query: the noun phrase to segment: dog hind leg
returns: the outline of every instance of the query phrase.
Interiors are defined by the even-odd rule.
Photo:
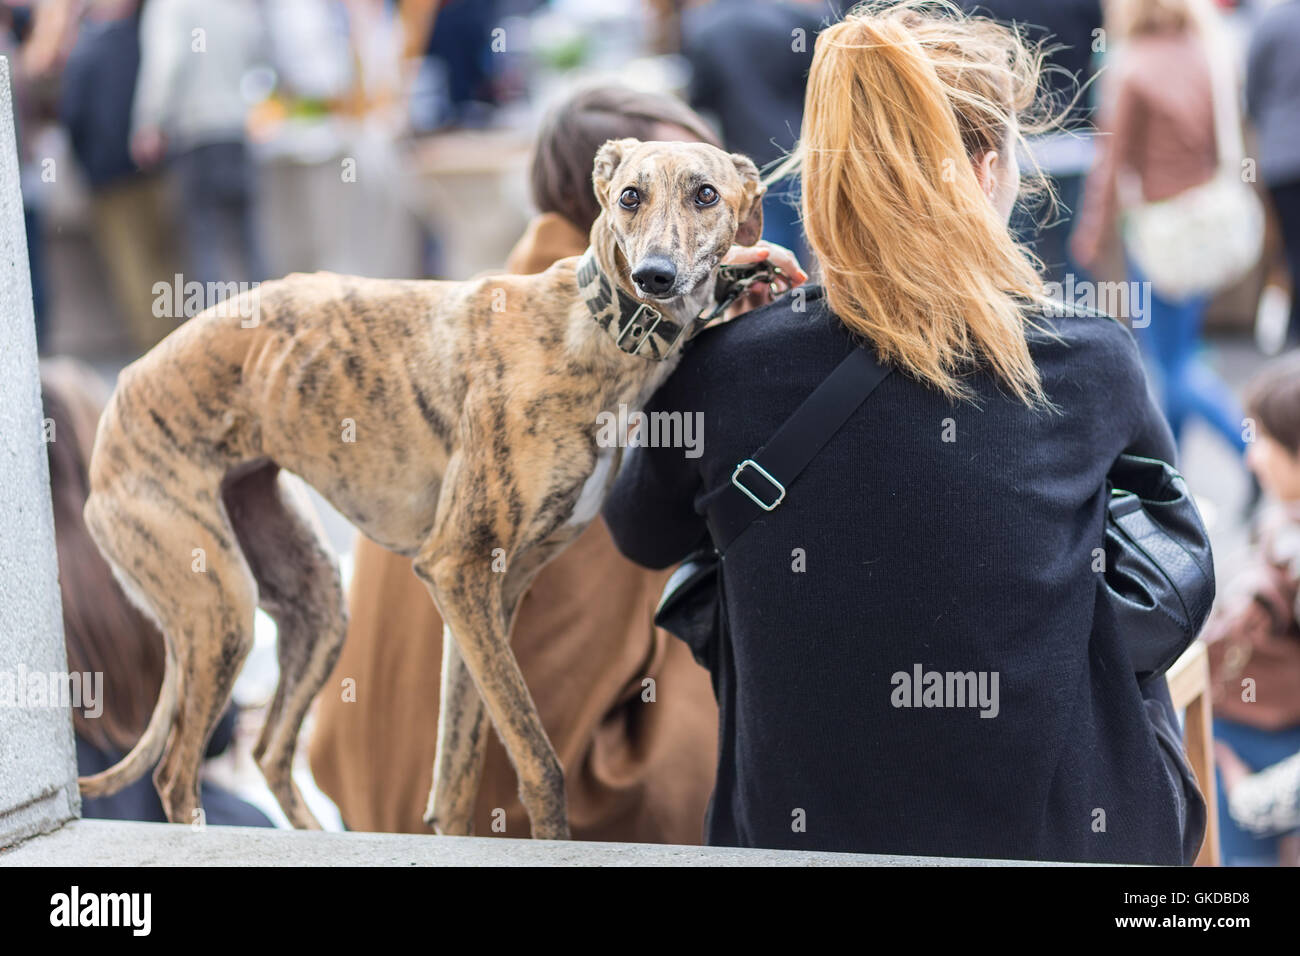
[[[251,646],[255,584],[216,496],[210,476],[174,459],[175,473],[166,487],[152,477],[136,481],[125,477],[109,487],[100,486],[87,502],[86,525],[130,598],[157,622],[164,635],[175,684],[170,690],[164,680],[163,695],[174,698],[174,715],[162,754],[154,772],[154,781],[168,819],[174,823],[193,823],[199,808],[199,769],[207,742],[227,703],[236,677]],[[170,488],[192,488],[182,500]]]
[[[225,481],[222,494],[235,531],[259,587],[259,604],[277,622],[280,677],[268,715],[253,753],[270,789],[295,828],[320,829],[319,823],[308,808],[292,778],[293,760],[301,726],[313,700],[332,672],[346,637],[347,621],[344,596],[335,558],[320,534],[305,502],[299,501],[284,483],[277,465],[267,462]]]

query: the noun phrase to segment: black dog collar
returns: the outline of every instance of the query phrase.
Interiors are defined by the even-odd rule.
[[[686,327],[668,318],[647,303],[640,302],[613,284],[597,265],[593,250],[589,248],[579,262],[576,275],[579,292],[596,322],[610,335],[619,349],[630,355],[638,355],[656,361],[664,361],[683,337]]]
[[[757,281],[771,282],[775,277],[783,274],[779,268],[767,263],[724,266],[720,268],[714,306],[685,325],[665,318],[661,312],[629,295],[610,281],[597,264],[593,250],[589,248],[578,263],[576,278],[580,294],[596,322],[611,335],[616,345],[627,354],[640,355],[658,361],[665,359],[684,336],[689,339],[724,312]]]

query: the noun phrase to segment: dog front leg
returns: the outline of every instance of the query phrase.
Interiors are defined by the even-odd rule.
[[[445,626],[443,633],[443,650],[437,747],[431,789],[424,819],[438,833],[444,835],[468,835],[473,832],[474,810],[481,779],[488,729],[486,708],[460,652],[450,628]]]
[[[510,757],[518,778],[520,799],[529,814],[534,838],[567,839],[569,834],[562,767],[544,729],[509,643],[508,622],[515,608],[504,608],[504,575],[493,571],[489,560],[465,556],[458,547],[465,537],[456,531],[447,532],[452,545],[434,542],[415,560],[415,572],[428,584],[457,645],[462,662],[473,678],[492,721]],[[441,817],[441,810],[435,807],[434,818]]]

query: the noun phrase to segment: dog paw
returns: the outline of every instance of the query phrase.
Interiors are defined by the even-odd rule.
[[[532,826],[532,835],[534,839],[557,840],[571,840],[570,830],[567,820],[562,819],[555,822],[540,822]]]
[[[472,836],[473,826],[472,819],[461,821],[453,821],[431,808],[424,815],[423,819],[426,825],[433,829],[436,834],[442,836]]]

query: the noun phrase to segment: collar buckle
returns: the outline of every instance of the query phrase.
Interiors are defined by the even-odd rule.
[[[631,355],[638,355],[645,342],[651,339],[662,321],[662,313],[645,303],[640,303],[620,328],[614,343],[624,352]],[[665,351],[671,350],[680,334],[680,328],[671,341],[665,341]],[[624,297],[620,293],[620,301]]]
[[[661,311],[632,297],[612,283],[598,267],[593,248],[588,248],[579,261],[576,276],[579,291],[593,317],[610,336],[618,348],[626,354],[661,361],[667,358],[679,341],[693,333],[690,323],[683,325],[665,318]],[[643,353],[646,342],[656,338],[658,343]]]

